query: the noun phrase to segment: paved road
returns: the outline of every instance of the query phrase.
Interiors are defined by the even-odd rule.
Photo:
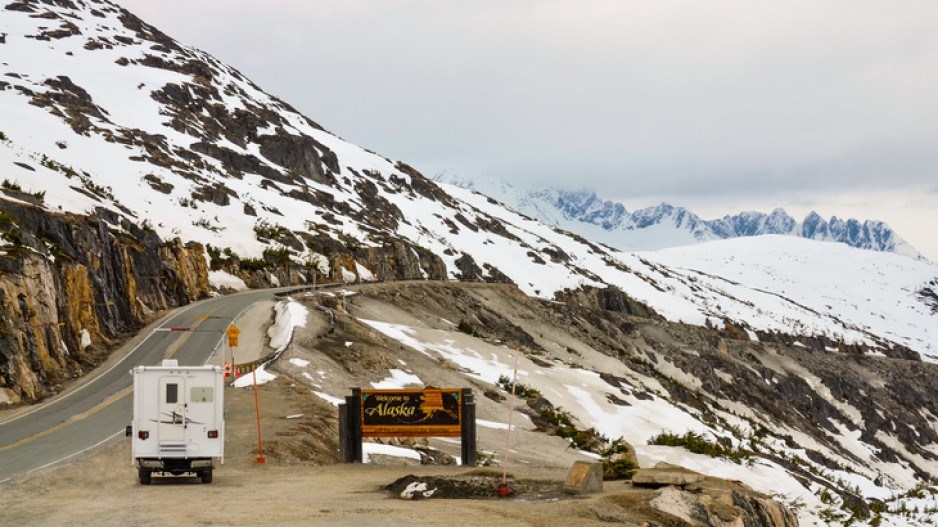
[[[116,353],[126,353],[124,358],[85,384],[59,398],[0,424],[0,483],[18,475],[66,461],[88,450],[121,436],[132,418],[132,376],[128,373],[135,365],[155,365],[165,358],[176,358],[181,365],[200,365],[206,362],[223,336],[223,332],[237,315],[255,302],[272,297],[273,291],[267,290],[250,292],[207,300],[181,309],[130,351],[122,349]],[[191,331],[166,331],[167,328],[189,327]]]

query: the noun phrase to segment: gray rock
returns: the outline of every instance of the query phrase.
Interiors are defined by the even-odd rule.
[[[633,476],[632,481],[633,485],[640,486],[656,487],[671,486],[684,486],[703,481],[704,476],[694,472],[684,470],[667,468],[653,468],[649,469],[639,469]]]

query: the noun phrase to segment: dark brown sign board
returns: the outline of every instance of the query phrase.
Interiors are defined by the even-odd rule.
[[[461,437],[462,391],[459,389],[431,389],[421,390],[362,390],[361,395],[362,437]]]
[[[430,388],[425,389],[379,390],[363,390],[353,387],[351,396],[346,396],[345,403],[339,405],[339,431],[341,451],[346,462],[363,462],[362,437],[460,437],[462,465],[474,466],[476,461],[475,403],[471,389],[441,388]]]

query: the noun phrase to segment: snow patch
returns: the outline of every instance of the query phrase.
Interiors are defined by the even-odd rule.
[[[398,369],[391,369],[390,372],[391,376],[381,381],[371,383],[372,387],[376,389],[398,389],[413,385],[424,385],[420,378],[415,375],[408,373]]]
[[[418,453],[411,449],[389,445],[369,442],[362,443],[363,463],[371,463],[370,455],[380,455],[404,458],[420,461],[421,457]]]
[[[305,327],[308,314],[308,309],[300,303],[296,302],[291,299],[281,301],[277,302],[274,308],[275,312],[275,322],[268,330],[268,336],[270,339],[270,347],[274,349],[278,353],[286,349],[292,338],[294,327]]]
[[[229,289],[237,291],[241,291],[249,288],[242,279],[223,270],[215,270],[208,273],[209,284],[215,289]]]
[[[253,372],[244,375],[234,381],[231,385],[232,387],[239,388],[252,387],[254,384],[256,375],[256,384],[260,385],[274,380],[278,377],[275,374],[271,373],[266,370],[266,365],[261,365]]]

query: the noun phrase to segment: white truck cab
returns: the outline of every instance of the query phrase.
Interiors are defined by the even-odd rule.
[[[132,456],[141,484],[150,484],[153,473],[174,475],[193,474],[199,476],[203,483],[211,483],[213,475],[213,469],[224,461],[224,382],[222,369],[217,366],[179,366],[176,360],[163,360],[160,366],[138,366],[133,369],[133,420],[125,433],[132,438]]]

